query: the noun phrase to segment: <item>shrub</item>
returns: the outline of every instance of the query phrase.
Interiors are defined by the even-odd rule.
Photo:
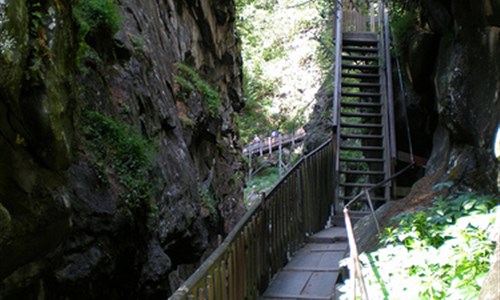
[[[198,188],[198,193],[200,197],[201,203],[202,206],[208,210],[211,215],[214,215],[217,211],[217,201],[214,196],[212,192],[207,189],[200,186]]]
[[[218,115],[221,102],[220,94],[217,90],[213,88],[205,81],[190,67],[184,64],[180,63],[177,66],[177,74],[174,78],[177,83],[181,86],[181,88],[188,92],[196,92],[200,93],[203,97],[203,104],[205,108],[208,112],[210,116],[215,117]]]
[[[153,159],[156,154],[155,147],[146,139],[131,127],[121,124],[116,121],[97,112],[90,111],[84,114],[83,123],[83,133],[87,142],[87,146],[90,151],[90,161],[94,166],[100,179],[103,184],[109,184],[110,181],[116,180],[120,186],[119,194],[119,198],[123,200],[128,211],[131,212],[144,204],[151,205],[150,199],[155,190],[153,185],[149,182],[148,173],[151,168]]]
[[[391,16],[391,25],[394,38],[394,42],[396,54],[400,56],[404,56],[407,53],[410,41],[411,35],[415,32],[415,28],[417,24],[417,16],[414,11],[396,10]]]
[[[79,4],[73,8],[73,13],[79,24],[81,33],[84,37],[89,33],[95,33],[100,30],[105,31],[111,35],[117,32],[120,28],[122,19],[119,13],[118,7],[114,0],[81,0]]]
[[[393,220],[398,227],[386,229],[386,233],[382,240],[386,245],[375,251],[361,255],[362,271],[370,296],[379,299],[477,299],[482,282],[490,268],[490,260],[495,248],[494,236],[498,233],[495,224],[499,209],[500,198],[496,196],[488,196],[469,193],[464,193],[449,197],[438,197],[430,208],[404,214]],[[348,293],[349,282],[340,289]]]
[[[119,10],[115,0],[81,0],[73,6],[73,15],[78,23],[79,29],[78,37],[79,39],[79,47],[77,55],[77,64],[81,65],[84,58],[88,58],[94,60],[99,61],[99,56],[93,48],[89,44],[88,37],[94,37],[98,36],[111,39],[116,32],[120,29],[122,18],[119,13]]]

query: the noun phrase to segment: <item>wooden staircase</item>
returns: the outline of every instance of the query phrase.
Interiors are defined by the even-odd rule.
[[[341,76],[341,90],[339,120],[337,131],[338,146],[337,144],[338,182],[336,196],[340,203],[346,203],[365,189],[373,187],[378,183],[389,177],[390,168],[390,156],[387,144],[387,117],[382,86],[384,78],[379,56],[380,51],[378,37],[376,33],[358,32],[349,32],[343,34]],[[387,184],[370,191],[370,197],[375,206],[379,206],[390,199],[390,186]],[[361,206],[352,208],[364,210]]]

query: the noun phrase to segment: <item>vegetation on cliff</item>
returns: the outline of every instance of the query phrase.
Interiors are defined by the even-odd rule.
[[[152,163],[156,155],[156,147],[152,142],[147,140],[132,127],[120,123],[97,112],[89,111],[83,115],[83,132],[88,150],[87,157],[94,168],[103,188],[117,194],[124,204],[123,209],[127,215],[132,216],[140,209],[145,209],[153,218],[156,213],[156,207],[152,198],[156,190],[149,177],[152,167]]]

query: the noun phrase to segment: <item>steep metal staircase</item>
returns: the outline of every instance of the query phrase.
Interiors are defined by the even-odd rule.
[[[369,1],[370,18],[355,8],[354,0],[336,0],[336,44],[334,97],[333,106],[333,135],[331,139],[303,158],[267,193],[253,205],[220,245],[169,299],[335,299],[335,283],[340,272],[338,262],[347,248],[346,239],[353,257],[355,245],[350,222],[369,212],[362,203],[377,206],[391,198],[391,181],[405,170],[392,174],[397,153],[396,148],[392,93],[391,62],[388,46],[389,42],[388,19],[384,1]],[[347,18],[343,23],[343,13]],[[346,218],[342,216],[343,208]]]
[[[340,85],[341,91],[338,131],[338,144],[339,182],[337,191],[338,199],[342,202],[347,202],[366,188],[371,188],[388,177],[391,168],[387,140],[387,116],[385,104],[382,100],[381,80],[382,70],[380,64],[378,36],[374,33],[364,32],[343,33],[341,75]],[[370,192],[373,203],[382,203],[390,199],[390,185],[386,185],[375,189]]]
[[[353,1],[338,1],[336,15],[336,45],[334,98],[333,107],[333,125],[334,129],[336,185],[334,196],[335,222],[343,220],[342,209],[346,203],[359,198],[371,201],[376,208],[391,199],[391,187],[396,157],[391,68],[391,60],[388,47],[389,43],[388,20],[383,1],[371,1],[370,8],[371,17],[369,23],[354,7]],[[362,215],[368,212],[369,201],[356,201],[356,205],[350,208]]]

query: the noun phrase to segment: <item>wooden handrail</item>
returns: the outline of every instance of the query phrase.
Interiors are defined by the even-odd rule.
[[[332,113],[333,115],[333,132],[334,136],[332,138],[334,145],[334,175],[332,184],[338,181],[339,177],[340,161],[339,152],[340,154],[340,143],[339,139],[340,135],[340,121],[341,89],[342,75],[341,71],[342,65],[342,52],[343,34],[342,30],[343,10],[342,0],[337,0],[335,9],[336,21],[336,32],[335,37],[336,53],[335,58],[334,81],[334,89]],[[338,189],[335,189],[334,194],[334,207],[335,211],[339,211],[340,209]]]
[[[256,299],[267,287],[270,279],[276,272],[286,264],[288,257],[304,243],[306,236],[322,229],[330,214],[330,207],[332,203],[333,187],[332,183],[333,169],[333,144],[330,139],[314,151],[300,159],[297,163],[272,189],[253,205],[220,245],[196,271],[169,299],[175,300],[182,299]]]
[[[334,76],[334,88],[333,111],[333,126],[338,127],[340,120],[340,109],[341,87],[341,83],[342,53],[342,34],[343,36],[342,27],[343,11],[342,4],[342,0],[337,0],[336,5],[336,12],[335,10],[336,18],[336,27],[335,44],[336,48]]]
[[[386,70],[387,105],[388,115],[389,121],[390,156],[392,161],[395,161],[397,154],[396,146],[395,127],[394,102],[393,92],[392,69],[392,64],[390,52],[389,16],[383,4],[382,10],[383,8],[384,30],[384,39]]]
[[[243,155],[254,155],[259,153],[263,153],[273,151],[279,147],[280,143],[278,138],[266,137],[257,142],[252,142],[247,145],[243,150]],[[296,134],[295,132],[291,134],[283,135],[281,142],[281,146],[285,146],[294,143],[298,143],[302,142],[306,135],[306,132],[303,131]]]

